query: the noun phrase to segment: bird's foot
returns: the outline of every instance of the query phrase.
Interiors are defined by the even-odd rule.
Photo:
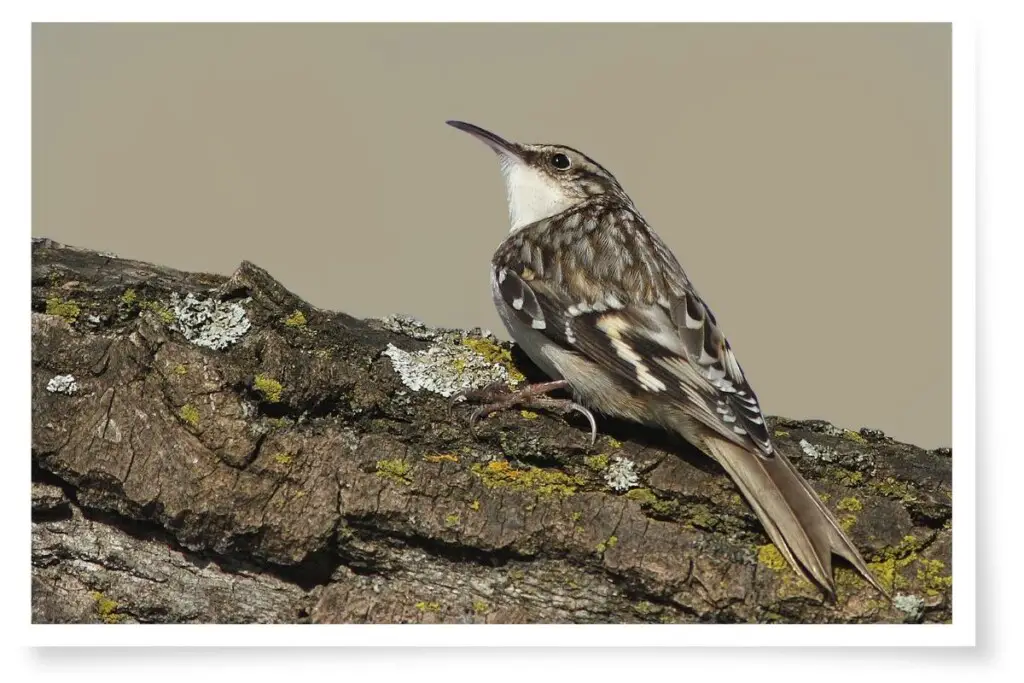
[[[553,411],[565,415],[575,411],[587,418],[591,428],[591,446],[596,442],[596,420],[590,410],[572,400],[556,398],[546,395],[551,392],[568,387],[568,383],[563,380],[530,384],[518,390],[513,390],[503,383],[497,383],[481,389],[464,392],[457,395],[451,400],[450,407],[458,403],[467,402],[482,403],[473,412],[468,420],[471,433],[475,435],[475,425],[479,420],[499,411],[517,408]]]

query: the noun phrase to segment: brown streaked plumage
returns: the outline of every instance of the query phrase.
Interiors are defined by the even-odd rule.
[[[646,222],[614,176],[594,160],[568,146],[515,144],[471,124],[448,122],[482,140],[498,154],[507,189],[512,230],[492,258],[492,291],[495,304],[512,337],[542,370],[573,393],[576,404],[601,412],[676,432],[722,466],[742,491],[772,540],[793,568],[834,597],[832,554],[843,556],[878,590],[888,595],[831,513],[785,456],[774,448],[758,401],[713,313],[694,288],[675,256]],[[518,400],[514,396],[485,409],[511,406]]]

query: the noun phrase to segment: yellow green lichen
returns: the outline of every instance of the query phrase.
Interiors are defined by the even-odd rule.
[[[667,500],[660,498],[649,489],[645,488],[631,489],[626,495],[626,497],[639,503],[642,507],[649,508],[655,512],[662,515],[669,516],[679,512],[679,503],[674,500]]]
[[[617,537],[613,535],[609,537],[606,541],[598,543],[596,549],[598,552],[603,553],[608,549],[612,548],[616,545],[618,541]]]
[[[179,375],[184,375],[188,373],[188,368],[183,364],[177,364],[173,369],[174,374]]]
[[[453,527],[458,525],[460,521],[460,515],[456,513],[451,513],[446,516],[445,521],[445,526],[449,527]]]
[[[846,497],[837,503],[837,510],[848,512],[860,512],[863,508],[863,503],[855,497]]]
[[[415,604],[414,607],[422,612],[438,612],[441,607],[440,603],[436,602],[420,601]]]
[[[284,324],[289,327],[296,328],[305,327],[307,323],[306,317],[303,312],[299,310],[295,310],[291,315],[284,320]]]
[[[266,375],[260,374],[254,378],[254,389],[260,392],[268,403],[278,403],[281,399],[283,387],[280,382]]]
[[[294,460],[294,456],[291,454],[281,452],[283,453],[277,453],[272,456],[273,460],[279,464],[284,465],[290,465]]]
[[[609,436],[606,439],[610,448],[616,449],[620,449],[623,445],[621,441]]]
[[[194,428],[198,425],[200,418],[200,414],[198,408],[191,404],[184,404],[179,411],[179,417],[188,424]]]
[[[134,289],[129,288],[122,294],[121,298],[121,302],[130,307],[136,303],[137,299],[137,295]]]
[[[952,576],[943,574],[946,564],[939,560],[927,559],[921,558],[919,561],[919,567],[917,573],[917,578],[923,585],[925,593],[930,596],[936,596],[947,590],[951,589],[952,583]]]
[[[481,600],[474,600],[472,603],[472,608],[475,613],[480,615],[485,614],[489,611],[489,604]]]
[[[120,623],[125,620],[125,616],[116,612],[119,607],[117,602],[109,598],[100,592],[95,591],[90,594],[95,603],[96,610],[101,620],[105,623],[109,624]]]
[[[584,483],[582,479],[570,476],[560,471],[533,467],[522,469],[513,468],[507,461],[496,461],[484,465],[477,463],[472,466],[471,471],[478,476],[486,487],[493,489],[509,489],[519,491],[534,491],[543,496],[557,496],[568,497],[574,495],[578,487]]]
[[[880,482],[870,484],[871,488],[888,497],[896,498],[904,502],[913,502],[916,498],[910,485],[891,477],[887,477]]]
[[[626,495],[626,498],[633,500],[643,505],[652,505],[658,501],[657,497],[650,489],[644,488],[631,489]]]
[[[860,472],[841,467],[836,467],[828,472],[828,476],[834,481],[845,486],[855,486],[861,483],[865,476]]]
[[[585,465],[591,469],[597,471],[602,471],[607,469],[610,463],[610,459],[608,455],[603,453],[597,455],[585,457],[584,460]]]
[[[462,340],[462,345],[478,354],[491,363],[503,366],[506,370],[512,383],[517,384],[523,382],[527,378],[514,366],[510,350],[503,348],[492,342],[483,338],[467,337]]]
[[[578,511],[574,511],[570,516],[570,519],[574,522],[578,522],[581,518],[582,517],[582,513]]]
[[[844,438],[862,444],[868,442],[860,433],[847,429],[845,429],[843,433]]]
[[[533,420],[539,417],[538,413],[532,411],[526,410],[521,410],[520,412],[521,416],[525,419]]]
[[[143,301],[139,303],[140,309],[152,311],[159,317],[163,323],[170,324],[175,321],[175,316],[173,312],[160,302],[156,301]]]
[[[790,433],[786,431],[780,430],[775,430],[773,435],[777,438],[782,438],[789,437]]]
[[[277,418],[268,418],[266,422],[268,426],[271,430],[276,430],[283,429],[289,426],[290,422],[288,418],[284,417],[279,417]]]
[[[757,559],[760,564],[774,571],[781,572],[788,569],[789,565],[785,558],[774,544],[766,544],[757,547]]]
[[[78,304],[70,300],[64,301],[57,297],[52,297],[46,300],[46,314],[59,316],[70,323],[74,323],[80,314],[81,310]]]
[[[459,458],[457,455],[450,453],[438,453],[434,454],[425,454],[422,459],[426,462],[434,463],[447,462],[459,462]]]
[[[842,530],[846,532],[849,532],[857,522],[856,516],[852,515],[844,515],[839,518],[839,525]]]
[[[823,502],[826,503],[830,500],[831,496],[829,493],[825,492],[819,492],[818,495],[819,499]]]
[[[469,505],[470,509],[471,509],[475,511],[479,511],[481,506],[480,501],[478,500],[473,500]]]
[[[401,459],[386,459],[376,462],[376,472],[378,477],[406,485],[410,485],[411,481],[408,476],[411,467],[409,463]]]
[[[651,603],[648,601],[644,600],[638,602],[633,605],[633,610],[638,614],[642,616],[647,616],[662,611]]]

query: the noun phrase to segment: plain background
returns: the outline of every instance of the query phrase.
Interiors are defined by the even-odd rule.
[[[569,143],[611,169],[677,255],[716,314],[768,414],[827,419],[845,427],[870,426],[926,447],[949,445],[951,438],[951,55],[949,25],[677,24],[512,25],[91,25],[35,25],[33,31],[33,235],[189,270],[230,273],[243,258],[256,262],[314,305],[366,317],[406,311],[433,325],[487,327],[506,336],[489,299],[488,258],[508,230],[504,191],[493,155],[477,141],[443,124],[459,117],[519,141]]]

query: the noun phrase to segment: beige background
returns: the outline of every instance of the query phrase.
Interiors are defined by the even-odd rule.
[[[256,262],[315,305],[367,317],[407,311],[434,325],[488,327],[505,336],[489,298],[486,262],[508,229],[503,190],[495,159],[483,145],[444,124],[447,118],[461,118],[521,141],[565,143],[587,152],[615,173],[653,225],[672,247],[720,320],[768,413],[874,427],[930,448],[951,440],[951,53],[949,25],[633,25],[36,25],[33,38],[33,234],[184,269],[230,273],[243,258]]]

